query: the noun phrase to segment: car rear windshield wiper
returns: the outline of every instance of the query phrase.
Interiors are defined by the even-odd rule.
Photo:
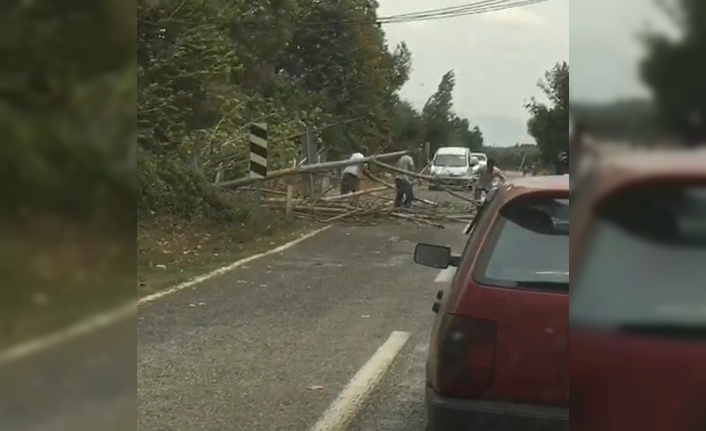
[[[622,333],[637,335],[641,335],[660,338],[689,341],[706,341],[706,324],[695,325],[660,323],[632,323],[619,326],[618,331]]]
[[[569,282],[545,281],[516,281],[514,286],[521,288],[527,288],[548,290],[565,291],[569,291]]]

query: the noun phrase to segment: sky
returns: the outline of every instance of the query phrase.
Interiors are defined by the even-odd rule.
[[[668,35],[673,38],[679,37],[679,33],[663,11],[657,7],[655,0],[572,0],[570,33],[571,47],[570,59],[571,71],[570,87],[572,101],[600,103],[607,103],[622,99],[650,97],[649,90],[640,82],[639,71],[639,62],[646,53],[639,36],[647,30]]]
[[[406,42],[413,55],[411,77],[401,92],[403,97],[420,109],[435,90],[442,75],[451,69],[455,70],[457,81],[454,97],[455,112],[481,128],[487,145],[505,146],[534,141],[525,131],[529,115],[522,105],[533,96],[543,99],[536,82],[558,62],[568,61],[571,68],[570,88],[572,101],[607,103],[621,99],[650,96],[639,80],[638,61],[645,54],[638,36],[645,28],[674,35],[678,34],[652,0],[572,0],[570,8],[568,0],[549,0],[540,4],[485,14],[422,22],[384,25],[384,29],[391,48],[401,41]],[[472,3],[478,0],[379,0],[379,17]]]
[[[535,142],[526,132],[526,123],[529,117],[523,105],[533,96],[540,97],[542,93],[536,85],[539,79],[558,62],[569,61],[569,0],[550,0],[540,4],[484,14],[429,21],[383,25],[390,47],[405,41],[412,54],[412,70],[410,78],[400,94],[420,110],[436,89],[443,74],[452,69],[456,72],[456,85],[454,93],[454,105],[457,115],[468,118],[472,125],[477,125],[483,130],[486,145],[510,146],[519,143]],[[467,4],[478,0],[379,0],[378,16],[385,16]]]

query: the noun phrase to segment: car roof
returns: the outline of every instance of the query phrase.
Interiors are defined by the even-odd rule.
[[[706,149],[681,149],[677,150],[658,150],[629,152],[604,157],[599,164],[599,169],[603,171],[621,172],[627,180],[646,178],[654,176],[697,176],[706,175]]]
[[[552,175],[548,176],[543,176],[523,177],[508,179],[503,188],[504,191],[499,198],[503,200],[503,203],[522,195],[537,192],[550,192],[565,193],[568,195],[570,188],[569,175]]]
[[[469,151],[468,148],[462,147],[441,147],[437,150],[437,154],[465,154]]]
[[[541,176],[521,177],[509,179],[506,183],[511,188],[525,189],[527,191],[569,191],[569,175],[549,175],[547,176]]]

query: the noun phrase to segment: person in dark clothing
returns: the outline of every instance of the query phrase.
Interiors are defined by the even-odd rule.
[[[706,125],[703,120],[703,116],[700,110],[694,108],[688,115],[683,129],[684,143],[687,148],[695,148],[703,146],[706,144]]]
[[[579,121],[575,123],[573,130],[570,131],[569,142],[569,162],[568,171],[571,172],[578,173],[582,159],[587,148],[585,147],[584,142],[586,135],[586,128],[584,123]]]
[[[344,195],[352,193],[359,191],[359,178],[351,173],[343,173],[341,180],[340,194]]]
[[[396,190],[395,207],[410,207],[414,199],[413,187],[411,183],[405,179],[401,178],[396,178],[395,181]]]
[[[557,159],[555,163],[555,174],[560,175],[569,174],[569,154],[565,151],[561,151],[559,154]]]

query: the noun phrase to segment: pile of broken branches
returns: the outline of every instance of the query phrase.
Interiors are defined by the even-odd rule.
[[[409,172],[382,162],[381,160],[399,157],[408,151],[402,151],[366,157],[361,160],[348,160],[301,166],[267,173],[266,178],[242,178],[215,184],[216,187],[242,189],[245,185],[256,184],[256,193],[263,193],[259,205],[272,209],[285,212],[288,216],[328,223],[339,221],[363,224],[376,224],[382,220],[392,218],[442,228],[450,222],[469,223],[476,212],[476,203],[470,197],[435,182],[434,178],[419,173]],[[304,174],[328,174],[346,166],[366,162],[393,175],[403,175],[420,183],[432,183],[456,199],[443,202],[436,202],[417,197],[410,208],[402,208],[395,206],[396,186],[366,170],[365,174],[372,182],[374,187],[343,196],[334,195],[337,183],[313,197],[295,193],[292,185],[278,181]],[[270,188],[262,186],[266,180]]]
[[[323,196],[315,198],[298,195],[289,201],[286,197],[286,192],[269,189],[263,189],[264,194],[263,205],[271,209],[288,212],[295,217],[326,223],[337,222],[348,222],[366,225],[373,225],[390,218],[441,228],[450,223],[469,223],[476,212],[473,201],[459,194],[462,203],[452,202],[437,202],[417,197],[410,208],[395,207],[395,186],[369,173],[366,176],[379,186],[346,195]]]

